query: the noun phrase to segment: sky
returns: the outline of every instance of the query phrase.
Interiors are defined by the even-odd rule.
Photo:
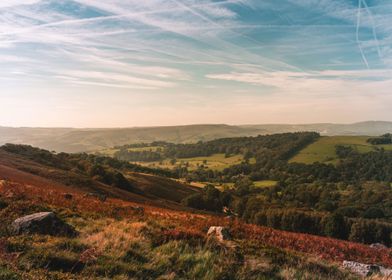
[[[239,124],[336,122],[345,123],[368,120],[392,120],[392,0],[64,0],[0,0],[0,126],[81,127],[120,127],[215,123]]]

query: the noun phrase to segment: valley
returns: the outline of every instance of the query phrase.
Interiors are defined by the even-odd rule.
[[[392,267],[390,252],[392,226],[391,213],[392,152],[389,145],[369,144],[368,137],[348,136],[322,136],[313,132],[299,132],[245,137],[222,138],[204,142],[177,144],[164,141],[117,146],[96,152],[75,154],[57,153],[25,145],[6,144],[0,148],[0,217],[5,225],[0,232],[0,276],[5,275],[6,279],[37,279],[42,271],[57,279],[83,279],[92,275],[97,278],[124,279],[179,279],[183,278],[236,279],[307,279],[316,272],[320,279],[357,279],[357,275],[342,267],[343,261],[376,264],[385,267]],[[14,235],[9,231],[14,219],[21,216],[49,210],[78,231],[77,237],[35,234]],[[230,235],[229,241],[215,241],[207,233],[211,226],[223,227]],[[383,244],[381,249],[372,249],[370,244]],[[385,138],[372,137],[382,143]],[[378,169],[379,164],[389,168]]]
[[[391,0],[146,0],[0,0],[0,280],[381,280],[392,279],[392,5]]]
[[[87,279],[95,278],[126,279],[130,277],[139,279],[198,278],[220,279],[224,278],[275,279],[310,278],[317,272],[318,279],[358,279],[355,275],[339,267],[345,259],[367,263],[375,263],[388,267],[392,265],[389,249],[372,249],[367,245],[304,234],[287,232],[245,223],[240,219],[229,219],[220,214],[191,209],[182,205],[178,200],[198,191],[188,186],[152,174],[154,170],[147,170],[150,174],[122,170],[131,184],[133,189],[124,190],[124,186],[102,183],[102,178],[95,175],[86,181],[90,175],[78,167],[79,171],[74,170],[73,166],[83,165],[87,168],[91,159],[98,162],[97,158],[88,159],[77,156],[51,155],[47,152],[27,147],[15,146],[0,149],[0,218],[5,225],[10,224],[15,218],[39,211],[52,211],[78,231],[77,237],[32,234],[10,236],[5,226],[0,232],[0,276],[4,279],[39,279],[44,274],[46,279]],[[206,237],[209,226],[219,225],[228,228],[237,247],[231,249]],[[78,178],[85,183],[64,181],[62,174]]]

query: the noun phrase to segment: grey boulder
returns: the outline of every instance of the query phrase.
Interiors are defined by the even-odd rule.
[[[363,277],[367,277],[376,274],[378,274],[384,277],[391,277],[392,275],[392,270],[379,265],[371,264],[365,264],[352,261],[343,261],[343,267],[349,270],[353,273]]]
[[[57,236],[74,236],[78,234],[73,227],[64,222],[60,219],[52,212],[40,212],[18,218],[14,221],[11,226],[11,232],[14,234],[45,234]]]

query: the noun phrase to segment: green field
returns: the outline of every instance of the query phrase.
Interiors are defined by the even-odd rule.
[[[160,148],[164,148],[160,146],[148,146],[146,147],[138,147],[128,148],[128,151],[147,151],[154,152],[158,150]],[[109,148],[107,149],[99,150],[98,152],[103,155],[112,156],[114,156],[115,153],[119,151],[119,149],[113,148]]]
[[[147,147],[137,147],[129,148],[128,151],[147,151],[154,152],[158,150],[159,148],[163,149],[163,147],[159,146],[149,146]]]
[[[234,183],[221,183],[217,184],[206,182],[191,182],[190,185],[196,187],[200,188],[204,188],[207,184],[211,184],[215,186],[217,188],[222,191],[225,189],[233,189],[234,187]],[[255,188],[264,188],[276,186],[277,182],[278,181],[270,180],[261,180],[259,181],[254,181],[253,183]],[[181,180],[177,180],[181,182],[186,182],[182,180]]]
[[[276,186],[277,182],[278,181],[268,180],[263,180],[259,181],[255,181],[254,184],[255,187],[260,188],[271,187]]]
[[[183,158],[176,159],[176,163],[174,164],[171,163],[171,159],[165,159],[161,161],[145,162],[133,162],[144,166],[156,168],[166,168],[171,169],[178,166],[186,166],[187,164],[189,170],[194,170],[203,165],[206,168],[214,170],[221,171],[226,168],[236,164],[240,164],[243,160],[243,155],[234,155],[229,157],[225,157],[225,154],[221,153],[222,154],[214,154],[210,156],[203,157]],[[152,151],[152,152],[165,148],[160,146],[151,146],[147,147],[136,147],[127,149],[130,151]],[[99,151],[98,154],[113,157],[114,155],[120,149],[111,148],[109,149],[104,149]],[[253,157],[248,161],[251,163],[255,163],[255,159]]]
[[[172,168],[176,166],[185,166],[188,162],[188,170],[194,170],[198,168],[198,167],[202,165],[207,168],[214,170],[220,171],[228,167],[236,164],[240,164],[243,160],[243,155],[237,155],[231,156],[226,158],[224,154],[216,154],[206,157],[202,157],[184,158],[178,159],[174,165],[170,161],[170,159],[166,159],[160,162],[136,162],[139,164],[150,167],[168,168]]]
[[[290,160],[290,162],[304,163],[309,164],[316,162],[337,164],[338,158],[335,151],[336,145],[350,146],[360,153],[364,153],[372,151],[377,148],[383,148],[387,150],[392,150],[392,145],[379,145],[375,146],[370,144],[366,142],[369,137],[365,136],[332,136],[328,137],[322,137],[314,143],[306,147]]]

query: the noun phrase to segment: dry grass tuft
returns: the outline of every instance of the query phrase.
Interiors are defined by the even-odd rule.
[[[145,239],[141,231],[147,226],[147,222],[130,222],[126,220],[121,221],[117,221],[113,219],[107,219],[95,226],[95,227],[92,233],[87,233],[82,239],[85,243],[101,252],[105,252],[111,254],[115,254],[126,251],[133,243],[137,242],[141,242]]]

